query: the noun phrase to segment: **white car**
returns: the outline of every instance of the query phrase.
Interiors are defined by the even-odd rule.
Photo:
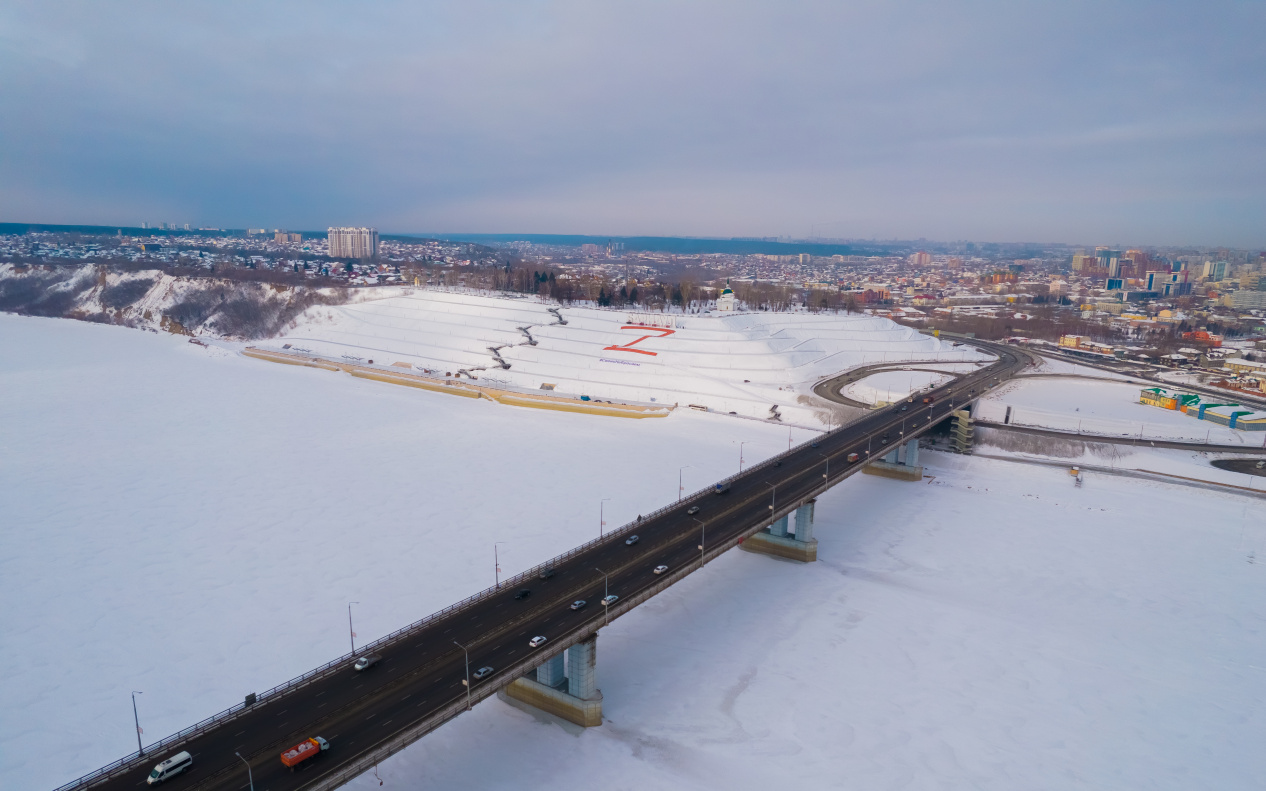
[[[640,540],[638,535],[631,535],[624,543],[629,546],[636,544]]]
[[[480,668],[473,673],[473,677],[477,680],[481,680],[494,672],[492,667],[485,666]]]
[[[530,647],[535,648],[539,647],[544,644],[548,639],[544,636],[539,636],[539,635],[532,638],[529,642]]]
[[[381,660],[381,656],[377,654],[370,654],[361,657],[356,660],[353,666],[356,671],[363,671],[375,665]]]
[[[657,575],[661,575],[668,570],[668,566],[664,565],[659,565],[654,568],[653,573]]]
[[[608,595],[601,600],[602,606],[608,606],[612,604],[620,598],[616,595]]]
[[[574,611],[580,610],[586,606],[587,602],[584,600],[576,600],[570,605],[570,609]]]

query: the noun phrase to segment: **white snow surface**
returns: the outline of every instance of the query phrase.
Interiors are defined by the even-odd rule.
[[[791,422],[826,421],[826,412],[800,402],[822,378],[868,363],[903,360],[957,362],[987,359],[972,347],[955,347],[884,318],[862,315],[788,313],[692,314],[650,314],[583,307],[560,308],[565,326],[548,310],[554,303],[434,290],[402,289],[398,295],[347,305],[312,308],[296,320],[296,326],[268,344],[271,349],[286,343],[332,357],[350,356],[387,364],[400,362],[445,373],[466,369],[482,379],[534,390],[551,383],[558,393],[639,402],[704,406],[749,417],[768,418],[773,405]],[[673,322],[662,329],[639,329],[647,322]],[[500,367],[490,350],[494,348],[510,368]]]
[[[818,500],[819,563],[800,565],[734,550],[602,631],[597,644],[606,723],[585,732],[490,699],[377,768],[386,788],[897,788],[910,789],[1257,788],[1266,766],[1266,674],[1260,664],[1266,645],[1266,514],[1262,500],[1090,473],[1081,489],[1061,470],[925,451],[926,482],[912,484],[858,474]],[[601,496],[612,526],[672,499],[680,464],[692,489],[734,470],[737,439],[750,439],[748,458],[785,448],[787,429],[682,411],[666,419],[640,421],[518,409],[241,358],[174,338],[97,325],[0,315],[0,503],[6,516],[0,538],[0,662],[0,787],[49,788],[134,749],[129,690],[136,690],[148,742],[346,651],[346,601],[355,601],[359,640],[372,639],[489,584],[492,541],[503,540],[502,568],[509,574],[593,536]],[[381,788],[372,773],[350,784],[353,789]]]
[[[1011,423],[1074,432],[1120,437],[1125,436],[1167,440],[1184,440],[1241,445],[1261,445],[1266,438],[1263,433],[1235,429],[1191,417],[1184,413],[1143,404],[1139,400],[1139,394],[1145,385],[1125,382],[1099,381],[1080,378],[1033,377],[1016,379],[995,390],[979,401],[975,417],[1003,423],[1008,405],[1012,407]]]
[[[864,378],[845,387],[842,395],[867,404],[890,403],[915,393],[929,389],[951,380],[953,376],[946,374],[939,374],[926,371],[883,371]]]

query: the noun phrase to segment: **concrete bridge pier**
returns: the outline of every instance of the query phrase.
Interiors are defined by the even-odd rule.
[[[923,479],[923,469],[918,463],[919,450],[918,439],[914,438],[894,447],[884,456],[878,460],[872,461],[864,468],[863,473],[910,481],[918,481]]]
[[[547,660],[526,676],[517,679],[497,694],[504,699],[509,698],[584,727],[594,727],[602,724],[602,692],[596,688],[596,633]]]
[[[770,527],[745,539],[740,546],[748,551],[804,562],[812,562],[817,560],[817,540],[813,536],[814,511],[816,500],[810,500],[797,508],[795,512],[794,535],[789,533],[788,526],[791,514],[784,516],[772,523]]]

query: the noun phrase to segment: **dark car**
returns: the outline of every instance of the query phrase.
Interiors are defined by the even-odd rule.
[[[514,599],[519,600],[525,599],[531,596],[531,590],[525,588],[521,589],[515,594]]]

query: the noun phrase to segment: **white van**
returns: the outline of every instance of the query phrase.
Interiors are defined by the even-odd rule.
[[[146,781],[150,785],[157,785],[186,770],[192,765],[192,755],[186,751],[182,751],[157,764],[152,771]]]

